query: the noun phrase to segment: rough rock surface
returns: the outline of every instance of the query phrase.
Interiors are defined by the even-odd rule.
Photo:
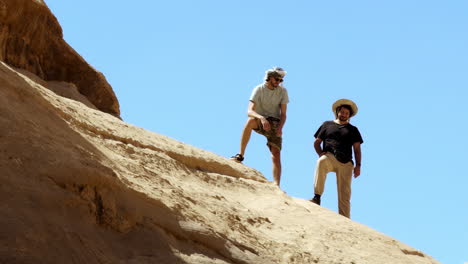
[[[256,263],[413,263],[439,263],[426,254],[367,227],[303,200],[287,196],[257,171],[214,154],[128,124],[120,120],[118,100],[103,75],[94,69],[63,40],[61,28],[55,18],[42,0],[0,0],[0,182],[0,263]]]
[[[214,154],[128,124],[112,116],[88,107],[82,103],[60,96],[43,86],[49,83],[0,62],[0,182],[0,263],[233,263],[345,263],[349,264],[404,263],[439,263],[424,253],[365,226],[304,200],[287,196],[266,179],[257,171]],[[57,82],[54,89],[65,89],[68,84]]]
[[[82,96],[86,97],[89,102],[102,111],[116,116],[120,116],[119,104],[114,92],[102,73],[98,72],[92,67],[75,51],[63,40],[62,30],[56,18],[42,0],[0,0],[0,60],[14,67],[26,70],[38,76],[45,81],[53,81],[70,83],[69,87],[63,87],[63,89],[77,89]],[[81,98],[73,98],[77,101]]]

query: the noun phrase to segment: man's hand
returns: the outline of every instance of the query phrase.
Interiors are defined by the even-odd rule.
[[[359,177],[361,172],[361,169],[360,164],[359,166],[355,166],[354,169],[354,178],[355,178]]]
[[[361,170],[361,145],[360,147],[361,143],[359,142],[355,142],[353,145],[355,160],[354,177],[354,178],[358,178],[356,177],[360,176]]]
[[[269,121],[264,117],[263,117],[259,120],[261,120],[262,126],[265,131],[269,131],[271,128]]]

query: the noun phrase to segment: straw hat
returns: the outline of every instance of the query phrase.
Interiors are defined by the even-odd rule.
[[[358,110],[358,108],[356,104],[352,101],[348,99],[338,99],[332,106],[332,110],[335,115],[336,118],[337,116],[337,108],[343,105],[348,105],[350,106],[352,110],[352,114],[349,116],[351,117],[357,114]]]

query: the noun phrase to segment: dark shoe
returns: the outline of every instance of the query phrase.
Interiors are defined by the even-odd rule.
[[[244,158],[241,154],[236,154],[236,155],[231,157],[230,159],[239,163],[243,163],[241,162],[245,159]]]
[[[310,201],[318,205],[320,205],[321,201],[321,200],[320,196],[316,195],[310,200]]]

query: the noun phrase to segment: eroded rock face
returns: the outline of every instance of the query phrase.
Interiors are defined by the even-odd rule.
[[[86,61],[63,40],[62,30],[56,18],[42,0],[0,0],[0,60],[12,66],[29,71],[46,81],[56,81],[72,83],[77,87],[78,91],[100,110],[118,117],[120,116],[119,103],[110,85],[102,74],[89,65]]]
[[[438,264],[436,260],[420,251],[308,201],[288,196],[261,175],[258,171],[214,154],[131,125],[109,115],[57,94],[43,86],[49,84],[0,62],[0,263],[161,263],[166,264],[193,263],[216,264],[311,264],[359,263]],[[54,90],[66,89],[67,83],[56,82]]]
[[[439,262],[422,252],[310,202],[288,196],[267,180],[257,171],[220,156],[128,124],[103,112],[119,115],[117,99],[103,76],[91,67],[63,41],[60,26],[42,0],[0,0],[0,124],[0,263],[149,263],[266,264],[277,263],[300,264],[316,263],[325,264],[348,263],[372,264],[379,263],[420,264],[435,264]]]

